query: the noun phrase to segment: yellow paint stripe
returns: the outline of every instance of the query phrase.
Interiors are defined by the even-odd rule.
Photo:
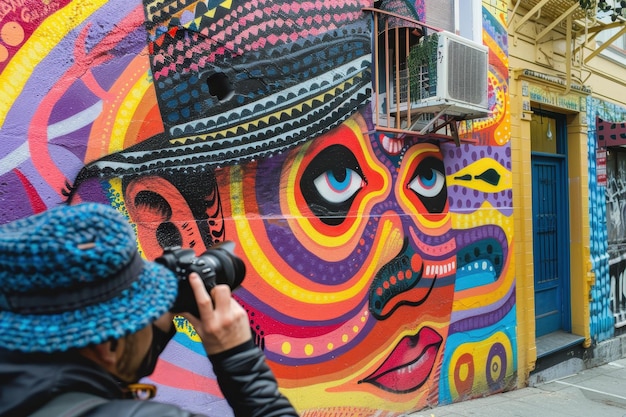
[[[470,310],[480,305],[484,305],[486,300],[494,300],[503,299],[515,281],[515,269],[512,264],[511,260],[514,252],[513,242],[514,228],[514,219],[501,213],[487,202],[482,204],[480,209],[473,213],[466,215],[455,215],[453,218],[453,228],[457,230],[471,229],[485,225],[496,225],[501,227],[507,237],[509,258],[504,261],[506,269],[502,270],[502,275],[497,285],[491,284],[486,285],[484,289],[489,289],[488,294],[482,293],[480,289],[472,288],[456,292],[453,304],[453,311],[459,311]]]
[[[190,22],[181,26],[189,29],[194,23],[198,28],[201,23],[204,17],[214,18],[217,10],[217,6],[207,11],[203,16],[198,17],[194,19]],[[226,0],[219,4],[218,8],[219,7],[229,10],[232,8],[232,0]],[[194,12],[196,8],[188,7],[186,9],[192,12]]]
[[[471,213],[465,214],[454,213],[451,218],[452,220],[452,228],[456,230],[466,230],[488,225],[495,225],[501,227],[505,234],[506,234],[509,245],[511,244],[514,233],[514,219],[511,215],[506,215],[493,206],[488,201],[484,201],[481,205],[480,208]]]
[[[361,279],[348,289],[332,292],[315,292],[296,285],[287,279],[280,271],[276,269],[261,248],[248,221],[244,204],[242,175],[240,166],[232,166],[231,171],[231,206],[241,247],[252,266],[257,272],[260,278],[279,291],[297,301],[312,304],[326,304],[342,302],[353,298],[366,287],[370,284],[370,279],[379,267],[378,262],[371,262],[365,271],[363,271]],[[391,221],[385,221],[381,233],[380,242],[395,241],[394,237],[398,232]],[[377,260],[389,259],[381,256],[387,246],[383,243],[376,246],[376,252],[370,259]]]
[[[13,103],[22,91],[26,83],[32,74],[33,70],[60,42],[66,35],[107,2],[109,0],[75,0],[49,17],[36,29],[28,40],[19,50],[0,75],[0,127],[2,126]]]
[[[495,160],[488,158],[482,158],[453,174],[446,177],[446,182],[448,187],[456,185],[462,187],[469,188],[488,193],[496,193],[510,189],[512,182],[512,173]],[[493,185],[476,177],[485,172],[490,169],[500,174],[500,179],[498,183]],[[461,180],[465,176],[471,177],[471,180]]]
[[[143,73],[143,76],[139,75],[136,83],[132,85],[120,106],[115,119],[112,131],[112,136],[109,145],[109,154],[123,149],[127,131],[134,121],[132,117],[138,107],[142,102],[144,96],[147,90],[152,87],[152,83],[149,78],[147,73]]]
[[[385,349],[377,352],[365,365],[353,369],[349,369],[338,378],[336,374],[328,377],[327,381],[303,387],[289,388],[284,387],[280,390],[286,394],[298,409],[306,410],[311,409],[320,409],[320,403],[319,399],[323,397],[325,401],[322,408],[346,407],[346,403],[356,403],[367,404],[367,408],[371,410],[380,409],[399,412],[405,411],[423,401],[427,391],[424,390],[405,394],[396,394],[392,401],[387,397],[378,395],[375,391],[364,388],[359,388],[355,381],[361,379],[365,369],[374,369],[388,357],[390,353],[405,336],[413,336],[416,330],[412,328],[403,331],[388,341]],[[426,321],[420,325],[438,329],[442,328],[441,323]]]

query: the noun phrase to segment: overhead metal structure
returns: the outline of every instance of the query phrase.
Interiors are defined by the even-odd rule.
[[[545,38],[555,30],[564,32],[566,44],[565,54],[566,58],[566,64],[567,86],[571,78],[572,57],[579,55],[583,49],[592,51],[581,59],[582,63],[586,64],[608,47],[617,39],[626,33],[626,13],[616,14],[614,10],[620,10],[620,2],[616,0],[616,7],[613,11],[613,21],[607,22],[608,13],[598,12],[598,1],[592,0],[590,9],[582,9],[580,0],[512,0],[513,10],[508,16],[507,23],[509,34],[514,40],[520,36],[531,39],[537,46],[549,41]],[[615,28],[621,28],[611,38],[599,45],[595,44],[597,34],[603,31]],[[530,23],[541,23],[543,28],[539,31],[525,30],[525,26]],[[578,41],[571,48],[572,40]],[[609,0],[609,4],[613,3]]]

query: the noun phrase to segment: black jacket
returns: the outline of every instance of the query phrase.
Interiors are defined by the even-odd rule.
[[[125,394],[118,381],[94,363],[74,352],[54,355],[36,354],[27,354],[0,350],[0,416],[20,417],[29,415],[43,406],[52,399],[66,392],[86,392],[110,400],[87,412],[83,417],[188,417],[200,415],[185,411],[173,405],[164,404],[153,401],[140,401],[124,398]],[[237,417],[293,417],[298,415],[290,403],[278,390],[276,379],[269,368],[261,351],[251,342],[210,358],[221,390]]]

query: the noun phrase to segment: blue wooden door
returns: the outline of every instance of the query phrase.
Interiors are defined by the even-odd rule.
[[[535,302],[536,332],[537,337],[562,329],[569,331],[569,247],[567,225],[568,202],[565,166],[565,157],[561,155],[541,155],[533,154],[532,160],[533,234]]]

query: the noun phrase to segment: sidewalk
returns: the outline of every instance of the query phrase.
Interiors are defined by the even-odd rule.
[[[412,417],[466,417],[470,416],[491,417],[601,417],[626,417],[626,358],[624,358],[568,376],[529,387],[487,397],[419,411],[406,415]]]

